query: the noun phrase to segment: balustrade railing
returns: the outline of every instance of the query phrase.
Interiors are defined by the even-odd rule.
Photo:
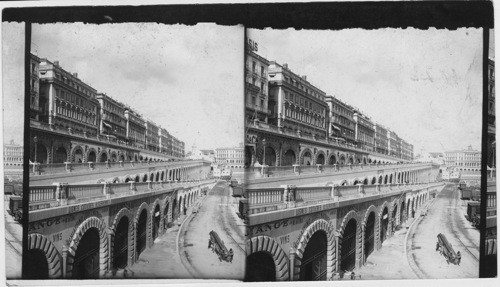
[[[332,188],[329,186],[323,186],[321,187],[297,187],[295,190],[295,201],[311,201],[325,199],[330,199],[331,197],[331,192]]]
[[[202,180],[194,180],[183,182],[145,182],[137,183],[133,182],[121,183],[83,184],[76,184],[56,183],[50,186],[29,186],[30,210],[47,208],[53,206],[74,204],[91,200],[98,200],[101,198],[111,198],[139,193],[143,193],[168,189],[173,189],[180,187],[189,188],[214,182],[214,179],[206,179]],[[53,204],[42,205],[46,202],[53,202]]]
[[[278,203],[283,201],[283,195],[284,191],[283,188],[260,188],[262,189],[254,190],[246,190],[249,201],[248,201],[250,205],[258,205],[267,204]]]

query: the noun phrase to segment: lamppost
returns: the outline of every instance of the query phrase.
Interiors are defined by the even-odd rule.
[[[263,148],[263,161],[261,171],[261,175],[264,176],[265,172],[265,153],[266,149],[265,148],[266,140],[264,139],[262,140]]]

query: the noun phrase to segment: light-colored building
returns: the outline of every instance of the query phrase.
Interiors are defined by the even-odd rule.
[[[467,149],[461,150],[454,150],[445,152],[445,164],[448,170],[460,173],[460,180],[463,181],[469,185],[480,185],[481,169],[481,151],[473,149],[470,145]]]
[[[382,124],[375,123],[374,126],[374,147],[376,152],[383,154],[388,154],[388,129],[381,125]]]
[[[233,169],[244,168],[244,148],[241,146],[237,147],[219,148],[215,149],[215,155],[216,163],[221,167],[225,167]]]
[[[126,107],[124,114],[126,121],[126,136],[129,142],[138,148],[145,149],[146,137],[146,130],[145,121],[140,114],[129,107]]]
[[[372,121],[366,116],[358,112],[353,113],[353,117],[355,124],[355,139],[357,146],[366,150],[370,151],[374,151],[374,125]]]
[[[127,140],[127,119],[125,116],[125,106],[121,103],[115,100],[109,96],[103,93],[98,93],[96,97],[99,102],[100,106],[100,122],[99,129],[101,134],[114,136],[118,139],[123,141]]]
[[[350,144],[354,144],[356,136],[355,135],[355,128],[356,124],[353,117],[354,111],[352,107],[344,103],[336,97],[332,96],[326,96],[325,99],[329,109],[329,116],[330,120],[329,131],[329,136],[335,140],[348,143]]]
[[[12,139],[9,143],[5,143],[4,146],[4,152],[3,156],[4,164],[4,168],[8,169],[12,169],[12,168],[16,169],[21,168],[21,170],[23,166],[23,162],[24,150],[22,145],[16,144]]]
[[[252,122],[257,120],[258,121],[267,123],[270,116],[276,116],[273,111],[268,109],[269,100],[268,95],[268,81],[267,77],[268,71],[269,61],[255,53],[258,51],[258,46],[248,44],[246,48],[245,82],[245,104],[246,112],[245,112],[247,120]]]

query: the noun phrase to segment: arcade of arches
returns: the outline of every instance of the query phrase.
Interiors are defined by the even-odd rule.
[[[131,208],[130,205],[113,205],[97,209],[90,214],[110,214],[109,217],[93,216],[85,218],[89,213],[77,213],[68,215],[76,224],[70,223],[65,227],[58,225],[63,229],[55,236],[51,234],[42,234],[37,232],[46,232],[46,229],[30,230],[28,237],[28,249],[25,254],[29,270],[36,270],[36,272],[30,272],[30,279],[72,278],[77,279],[101,278],[106,277],[107,272],[124,268],[133,264],[139,259],[142,252],[154,244],[154,240],[169,229],[179,217],[186,214],[189,207],[211,188],[213,184],[204,184],[197,187],[188,189],[181,189],[157,195],[153,198],[146,198],[137,206]],[[49,218],[44,224],[56,221]],[[78,220],[79,216],[84,218]]]
[[[389,197],[380,199],[375,202],[339,209],[334,209],[329,212],[304,215],[300,218],[287,220],[286,227],[281,234],[278,230],[285,222],[269,222],[249,227],[250,232],[259,234],[252,235],[247,244],[247,281],[330,280],[341,270],[352,270],[364,264],[374,251],[380,249],[385,241],[394,234],[398,227],[414,216],[425,204],[437,189],[425,188],[419,191],[408,191],[404,197],[394,195]],[[327,213],[333,219],[328,219]],[[337,216],[331,215],[337,212]],[[294,268],[289,267],[293,264]]]

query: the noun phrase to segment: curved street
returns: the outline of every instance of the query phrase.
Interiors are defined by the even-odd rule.
[[[479,231],[471,225],[472,224],[465,219],[467,206],[465,202],[459,199],[460,192],[455,184],[448,184],[437,196],[434,202],[428,211],[427,215],[421,218],[421,221],[417,223],[409,237],[408,247],[409,245],[408,255],[414,269],[419,277],[432,279],[445,278],[477,278],[479,274]],[[448,264],[444,256],[436,251],[437,235],[440,233],[444,234],[455,251],[460,251],[462,258],[460,265]]]
[[[208,194],[202,205],[193,209],[199,208],[197,213],[194,213],[191,219],[186,222],[180,231],[179,250],[184,265],[198,278],[228,279],[243,280],[246,255],[245,254],[244,223],[236,214],[238,199],[231,196],[229,186],[224,182],[219,182]],[[234,253],[232,262],[220,261],[216,253],[208,248],[209,234],[212,230],[216,232],[224,243],[227,249],[233,249]]]

